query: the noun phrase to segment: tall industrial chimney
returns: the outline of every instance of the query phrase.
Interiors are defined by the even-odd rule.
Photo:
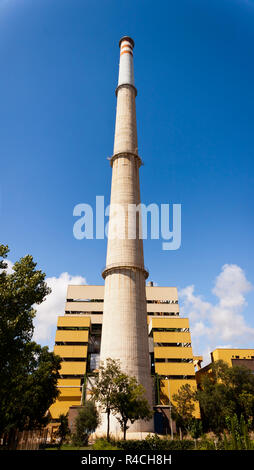
[[[139,232],[139,212],[132,216],[128,215],[128,205],[138,206],[140,202],[139,169],[142,162],[138,154],[135,100],[137,92],[134,84],[133,55],[134,42],[130,37],[126,36],[119,41],[120,51],[120,60],[118,85],[116,90],[117,104],[114,145],[114,153],[110,160],[112,168],[112,179],[108,238],[106,266],[102,274],[105,281],[103,321],[100,359],[106,364],[106,358],[119,359],[123,370],[129,375],[136,377],[137,381],[143,385],[146,391],[146,397],[152,407],[152,384],[148,342],[148,333],[145,283],[148,273],[144,266],[143,247],[143,241]],[[153,420],[148,422],[138,421],[129,428],[129,432],[153,432]]]

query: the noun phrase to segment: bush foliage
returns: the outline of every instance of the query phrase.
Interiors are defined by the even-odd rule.
[[[195,446],[194,441],[186,439],[182,440],[171,440],[167,438],[161,438],[156,435],[152,436],[148,435],[146,439],[142,440],[132,440],[120,441],[117,446],[122,450],[133,451],[156,450],[162,451],[167,450],[193,450]]]
[[[108,442],[108,440],[106,439],[97,439],[95,443],[93,445],[93,450],[119,450],[119,448],[115,445],[112,443]]]

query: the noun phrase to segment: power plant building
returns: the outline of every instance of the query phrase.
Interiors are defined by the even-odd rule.
[[[134,81],[133,55],[134,41],[125,35],[120,41],[120,58],[118,84],[116,91],[117,103],[113,154],[110,160],[112,176],[108,238],[106,265],[102,274],[105,284],[101,286],[68,286],[65,315],[58,318],[54,352],[62,357],[59,385],[60,396],[50,409],[52,420],[57,422],[60,413],[66,413],[70,407],[79,406],[89,394],[89,382],[98,369],[100,362],[109,358],[120,360],[122,370],[131,376],[135,376],[145,389],[148,402],[162,415],[167,416],[174,395],[183,384],[187,383],[196,388],[194,362],[188,318],[180,318],[177,291],[176,287],[160,287],[147,285],[148,271],[144,265],[143,240],[140,232],[141,226],[141,215],[138,211],[130,212],[130,207],[138,207],[141,201],[140,195],[139,172],[142,162],[138,152],[136,113],[135,103],[137,92]],[[131,425],[128,432],[154,432],[154,420],[149,421],[138,421]],[[196,409],[197,417],[200,411]]]
[[[50,409],[52,425],[57,427],[60,413],[66,414],[71,407],[80,406],[89,395],[89,389],[92,384],[94,375],[98,373],[100,361],[101,335],[103,322],[104,286],[70,285],[67,291],[67,298],[65,306],[65,315],[58,317],[54,352],[62,358],[60,374],[61,378],[58,383],[60,396]],[[152,395],[156,418],[159,423],[168,419],[170,402],[174,403],[173,396],[183,384],[187,384],[196,389],[195,368],[195,363],[203,358],[194,356],[191,344],[191,335],[189,327],[189,319],[180,317],[177,291],[177,287],[162,287],[152,286],[151,282],[146,288],[147,327],[143,333],[147,338],[149,345],[149,359],[148,364],[152,381]],[[112,324],[111,338],[112,343],[117,332]],[[197,409],[195,415],[199,418],[199,410]],[[161,431],[161,425],[155,430]]]

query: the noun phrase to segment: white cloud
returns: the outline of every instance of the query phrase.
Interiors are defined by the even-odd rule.
[[[243,294],[249,292],[252,288],[251,283],[247,280],[243,271],[239,266],[232,264],[225,264],[222,268],[222,272],[218,275],[215,282],[215,286],[212,291],[215,295],[219,298],[221,307],[232,308],[238,308],[244,306],[246,302]]]
[[[194,322],[193,328],[191,330],[192,335],[195,336],[203,336],[209,334],[209,329],[203,322],[199,321],[198,320],[195,324]]]
[[[203,347],[203,355],[208,359],[207,340],[209,343],[210,352],[217,347],[221,343],[225,345],[220,347],[228,347],[228,343],[233,347],[243,347],[242,345],[254,340],[254,329],[247,324],[242,313],[247,304],[245,296],[253,287],[247,279],[242,268],[234,264],[224,264],[220,273],[216,278],[212,293],[217,297],[217,301],[213,303],[205,301],[200,296],[195,294],[193,285],[189,286],[179,291],[179,297],[182,302],[180,309],[181,314],[190,317],[191,332],[195,355],[200,352],[200,347]]]
[[[86,284],[86,279],[81,276],[73,276],[66,272],[64,272],[58,277],[50,277],[45,280],[47,284],[52,290],[52,291],[41,304],[35,307],[37,312],[34,323],[35,327],[33,339],[38,343],[48,345],[52,347],[54,339],[54,334],[57,322],[57,317],[60,315],[64,315],[67,290],[67,286],[70,284],[75,285]]]
[[[249,327],[245,322],[244,316],[241,313],[247,303],[244,295],[252,289],[251,283],[246,279],[244,271],[238,266],[233,264],[231,265],[225,264],[222,268],[221,273],[216,277],[215,286],[212,291],[218,297],[218,304],[213,307],[211,316],[212,330],[215,334],[220,336],[223,341],[235,341],[244,338],[254,338],[254,329]]]
[[[194,285],[191,285],[179,291],[179,296],[183,301],[181,308],[181,314],[188,313],[189,318],[194,321],[202,318],[206,318],[209,313],[211,305],[208,302],[204,301],[201,297],[194,294]]]

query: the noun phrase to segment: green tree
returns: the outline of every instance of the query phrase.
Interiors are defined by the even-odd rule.
[[[253,427],[254,407],[254,393],[249,391],[243,390],[238,396],[239,404],[240,408],[242,411],[242,413],[245,418],[249,423],[249,425]]]
[[[225,417],[229,414],[231,415],[233,411],[234,405],[229,399],[227,386],[221,383],[217,384],[210,379],[210,377],[205,377],[202,383],[202,389],[197,391],[197,396],[199,403],[201,411],[201,415],[204,428],[207,431],[212,431],[218,435],[222,432],[225,427]]]
[[[113,402],[114,394],[116,391],[116,384],[115,380],[121,373],[120,362],[109,358],[106,361],[106,365],[102,362],[99,369],[99,373],[95,380],[95,383],[91,392],[94,399],[100,403],[102,411],[106,413],[107,417],[107,440],[109,443],[110,437],[110,415],[113,409]]]
[[[195,392],[188,383],[180,387],[177,394],[173,394],[174,405],[172,413],[173,417],[175,420],[178,428],[182,429],[186,432],[189,428],[191,424],[193,419],[193,415],[195,408],[195,403],[196,399]]]
[[[200,405],[203,424],[206,431],[212,431],[219,435],[226,427],[226,419],[231,418],[235,415],[239,421],[242,414],[245,420],[253,425],[254,409],[254,377],[251,371],[245,367],[235,366],[231,367],[223,361],[216,361],[211,368],[211,372],[204,377],[201,383],[201,386],[196,395]]]
[[[13,269],[11,273],[6,272],[7,264],[5,260],[9,251],[8,246],[0,245],[0,269],[0,433],[16,428],[23,429],[31,429],[45,424],[46,420],[45,416],[48,409],[58,395],[57,386],[58,372],[60,368],[60,358],[49,351],[47,347],[43,347],[31,341],[34,329],[33,322],[36,312],[34,306],[41,303],[50,290],[45,282],[45,274],[36,269],[36,264],[33,260],[32,256],[28,255],[22,258],[13,265]]]
[[[142,420],[149,421],[152,417],[152,411],[147,400],[144,395],[145,391],[144,387],[138,383],[135,377],[130,377],[122,372],[115,380],[116,390],[113,395],[113,412],[120,424],[123,434],[124,441],[126,438],[126,432],[128,428],[128,421],[132,424],[137,420]]]
[[[202,422],[200,419],[196,419],[194,418],[191,423],[189,429],[190,434],[191,436],[195,441],[195,449],[197,446],[197,440],[200,436],[201,437],[203,431],[202,426]]]
[[[60,449],[62,445],[63,442],[70,433],[70,430],[68,424],[68,413],[66,414],[60,414],[59,417],[60,424],[57,431],[57,435],[58,435],[60,439],[58,444],[58,448]]]
[[[94,401],[90,400],[86,402],[80,410],[76,418],[75,423],[75,431],[72,437],[73,444],[80,447],[88,445],[88,440],[91,433],[95,431],[100,422],[99,414]]]

